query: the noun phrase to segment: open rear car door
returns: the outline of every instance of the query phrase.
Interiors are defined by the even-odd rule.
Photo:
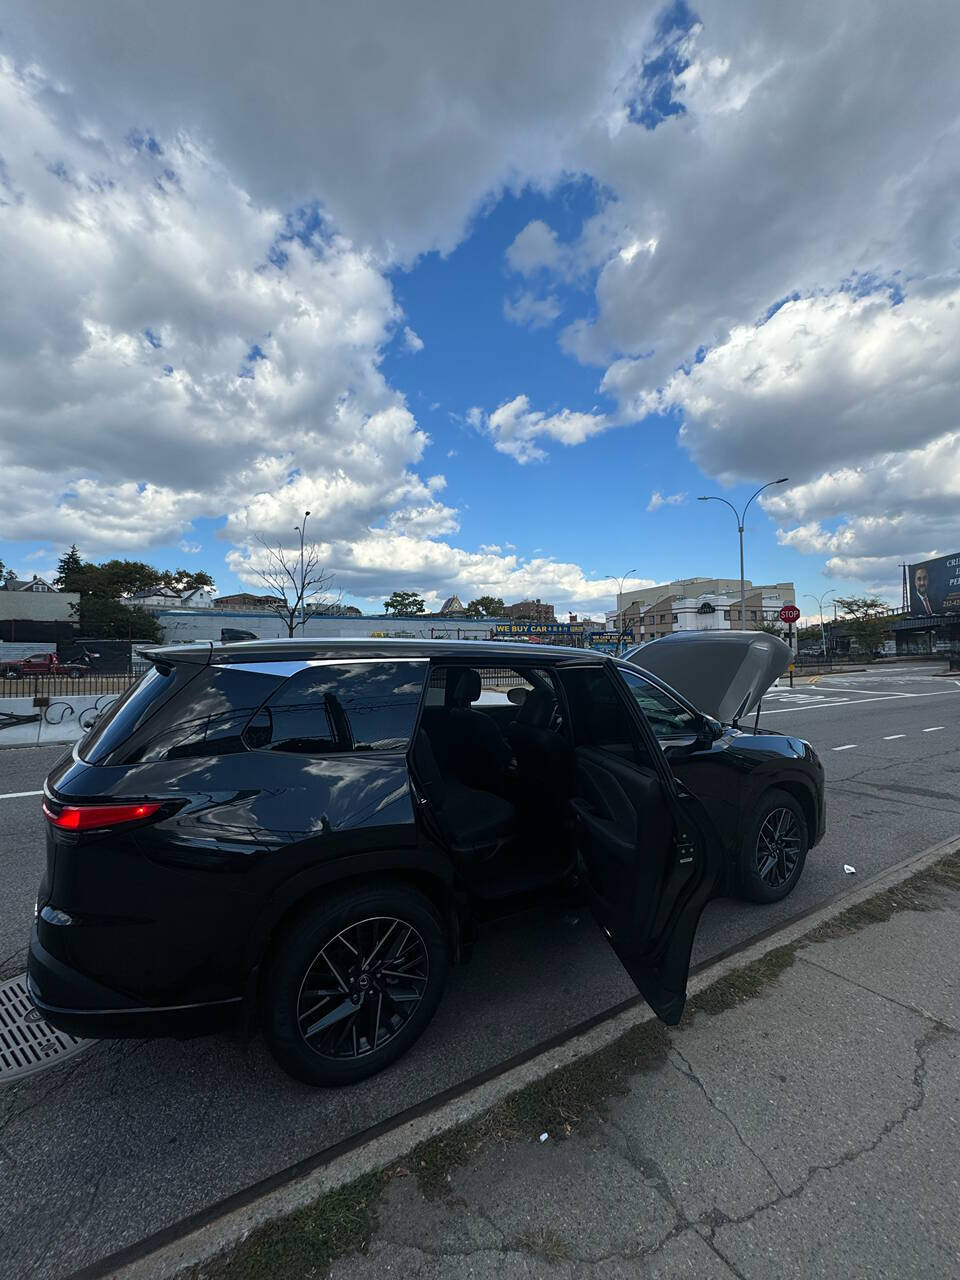
[[[693,940],[702,910],[719,888],[724,852],[703,807],[674,778],[656,740],[612,664],[565,668],[560,678],[565,691],[575,749],[574,807],[581,871],[587,900],[618,956],[645,999],[663,1021],[674,1026],[683,1013]]]

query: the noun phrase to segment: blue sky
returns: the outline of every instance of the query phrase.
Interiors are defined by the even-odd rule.
[[[606,0],[586,22],[579,6],[535,3],[469,13],[419,0],[402,14],[386,6],[331,14],[288,0],[276,22],[249,5],[227,31],[212,8],[198,15],[187,45],[150,5],[131,3],[120,22],[104,0],[52,27],[26,8],[12,14],[0,43],[0,369],[0,559],[22,573],[48,572],[73,540],[93,560],[119,555],[210,570],[222,592],[256,586],[263,539],[290,547],[301,511],[345,600],[373,608],[394,588],[420,589],[433,605],[449,594],[540,595],[562,610],[597,613],[611,601],[608,575],[634,570],[639,581],[737,574],[737,528],[728,509],[695,501],[705,491],[741,504],[763,481],[787,474],[792,482],[750,509],[745,570],[753,581],[795,580],[801,605],[807,592],[899,594],[899,564],[960,547],[960,220],[956,136],[960,96],[951,56],[957,8],[935,3],[920,16],[886,12],[859,0],[840,29],[827,2],[785,13],[751,0],[690,6]]]

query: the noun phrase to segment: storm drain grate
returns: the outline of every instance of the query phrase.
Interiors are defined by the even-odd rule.
[[[0,1085],[46,1069],[84,1050],[93,1042],[82,1040],[55,1029],[46,1022],[29,999],[24,974],[0,984]]]

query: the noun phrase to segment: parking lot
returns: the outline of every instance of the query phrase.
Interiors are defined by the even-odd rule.
[[[65,1064],[0,1090],[0,1157],[5,1185],[0,1275],[60,1277],[482,1071],[618,1003],[633,993],[629,981],[590,917],[555,908],[512,919],[484,932],[470,964],[455,971],[436,1019],[412,1051],[386,1073],[350,1090],[316,1093],[282,1075],[260,1042],[211,1037],[184,1043],[131,1041],[97,1044]],[[771,691],[763,705],[761,726],[808,738],[827,768],[828,835],[810,856],[800,885],[789,900],[771,909],[724,901],[712,904],[701,925],[694,960],[705,960],[848,888],[847,863],[862,881],[960,830],[960,680],[938,675],[941,665],[906,665],[820,678],[816,683]],[[61,748],[9,748],[0,753],[0,978],[21,972],[43,849],[38,789]]]

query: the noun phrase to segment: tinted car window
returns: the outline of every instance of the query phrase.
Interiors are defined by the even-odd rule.
[[[644,713],[655,735],[660,739],[687,736],[697,733],[699,728],[698,717],[683,707],[667,693],[639,674],[620,668],[620,673],[631,693]]]
[[[137,727],[167,698],[172,694],[177,683],[176,669],[151,667],[125,694],[109,707],[80,744],[79,751],[81,758],[91,763],[103,763],[109,755],[123,744]],[[197,671],[189,671],[188,675],[195,675]]]
[[[122,751],[122,762],[151,762],[169,759],[230,754],[246,749],[242,732],[265,700],[282,684],[282,676],[241,670],[226,666],[204,668],[201,674],[182,695],[165,704],[151,719],[143,732],[136,734]]]
[[[250,747],[312,755],[358,751],[388,751],[405,750],[411,738],[427,670],[426,662],[404,661],[379,661],[370,663],[340,663],[315,665],[291,677],[252,721],[245,736]]]
[[[560,677],[570,707],[572,732],[576,746],[587,746],[606,750],[637,763],[650,763],[647,753],[641,746],[627,710],[608,671],[602,666],[560,668]]]

